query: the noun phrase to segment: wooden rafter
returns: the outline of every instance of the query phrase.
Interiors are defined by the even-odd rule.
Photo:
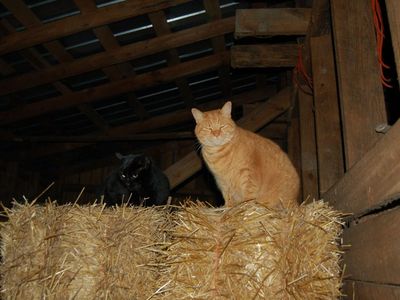
[[[22,22],[22,24],[28,28],[41,26],[41,22],[25,4],[20,0],[6,0],[2,2],[13,14],[18,19]],[[58,41],[53,41],[42,44],[60,63],[68,63],[73,61],[73,58]],[[108,128],[108,125],[102,117],[93,109],[88,105],[81,104],[83,105],[78,105],[78,109],[93,123],[98,127],[103,130]],[[47,61],[43,60],[33,49],[27,49],[23,51],[24,55],[33,66],[38,69],[47,68],[51,65]],[[60,82],[54,82],[54,87],[63,94],[70,94],[72,91],[64,84]]]
[[[212,22],[189,29],[157,37],[151,39],[120,47],[114,50],[95,54],[85,58],[77,59],[72,62],[54,66],[38,72],[33,72],[5,80],[0,82],[0,95],[11,93],[21,89],[21,87],[28,88],[44,84],[58,80],[120,63],[171,49],[230,32],[234,31],[234,17]]]
[[[98,11],[93,11],[85,15],[78,15],[69,17],[62,20],[56,21],[29,29],[21,32],[12,34],[4,38],[0,42],[0,54],[2,54],[18,50],[56,39],[61,37],[104,25],[132,17],[156,11],[180,4],[188,2],[188,0],[144,0],[140,1],[128,1],[98,9]]]
[[[171,33],[164,11],[159,11],[149,14],[149,17],[157,36],[161,36],[166,35]],[[194,104],[194,97],[190,89],[188,82],[186,78],[178,78],[175,82],[179,89],[181,96],[185,103],[187,107],[192,107]],[[167,64],[170,66],[176,65],[180,63],[180,60],[177,49],[170,49],[167,53]]]
[[[95,34],[106,51],[106,52],[115,50],[120,48],[120,46],[109,27],[106,25],[93,29]],[[112,81],[120,80],[125,77],[134,76],[134,71],[132,65],[128,62],[124,62],[118,65],[113,65],[103,68],[102,70],[108,77]],[[148,114],[141,102],[137,100],[136,96],[132,91],[127,97],[127,104],[134,108],[136,114],[142,119],[148,118]],[[97,10],[95,3],[85,0],[74,0],[76,4],[81,11],[82,14],[86,15],[92,12]]]
[[[232,92],[232,87],[230,79],[230,67],[227,65],[223,65],[219,70],[220,86],[221,84],[222,91],[225,97],[230,97]],[[205,9],[210,21],[216,21],[222,18],[221,10],[219,5],[219,1],[215,0],[203,0],[203,2]],[[211,39],[212,44],[214,53],[222,52],[225,51],[226,46],[225,43],[225,39],[224,34],[220,36],[216,36]]]
[[[132,78],[123,79],[93,88],[75,92],[40,101],[12,110],[0,113],[0,121],[4,124],[50,112],[74,106],[80,104],[93,102],[102,99],[144,88],[153,86],[161,83],[170,82],[178,78],[197,74],[206,71],[218,68],[223,64],[229,64],[229,57],[228,53],[224,52],[197,59],[159,70],[138,75]]]
[[[113,127],[103,133],[109,136],[118,136],[142,133],[156,130],[192,120],[192,116],[189,109],[183,109],[175,112],[154,117],[139,122],[135,122],[119,126]],[[271,96],[276,92],[273,86],[263,86],[265,87],[237,95],[230,98],[235,107],[248,103],[264,100]],[[53,145],[51,148],[47,147],[34,147],[36,148],[31,150],[26,154],[34,158],[46,156],[56,153],[77,149],[89,145],[86,143],[79,144],[75,143],[73,144],[69,144]],[[223,102],[224,98],[210,103],[197,106],[203,110],[210,110],[219,107],[219,103]],[[87,137],[91,137],[93,135],[88,135]]]

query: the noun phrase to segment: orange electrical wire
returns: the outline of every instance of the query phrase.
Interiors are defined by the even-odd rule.
[[[382,18],[382,14],[380,6],[379,0],[371,0],[372,9],[373,13],[373,19],[375,30],[376,35],[377,49],[378,61],[380,65],[380,72],[381,82],[385,87],[392,88],[392,85],[389,84],[390,80],[389,78],[385,77],[384,72],[384,68],[389,69],[390,67],[383,62],[383,44],[385,36],[384,33],[384,26]]]
[[[308,75],[303,63],[303,59],[302,54],[303,46],[299,44],[298,51],[298,56],[296,65],[293,72],[293,80],[297,87],[303,92],[307,94],[312,95],[313,87],[313,83],[312,78]],[[303,85],[299,83],[298,75],[299,76],[300,74],[303,80],[311,91],[306,91],[303,87]]]

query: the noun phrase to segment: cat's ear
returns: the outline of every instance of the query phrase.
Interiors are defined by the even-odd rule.
[[[117,152],[115,154],[118,159],[123,160],[124,158],[124,157],[121,153]]]
[[[195,108],[194,109],[193,107],[191,111],[194,118],[197,124],[201,122],[203,120],[204,116],[204,114],[199,110]]]
[[[228,103],[227,101],[221,109],[221,112],[223,116],[229,117],[231,116],[232,106],[231,100],[230,102],[229,100]]]

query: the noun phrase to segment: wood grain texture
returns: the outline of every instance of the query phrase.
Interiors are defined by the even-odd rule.
[[[347,296],[343,299],[366,300],[379,300],[383,299],[388,300],[395,300],[400,299],[400,286],[395,286],[376,283],[371,283],[359,281],[345,280],[344,281],[343,293]]]
[[[390,31],[392,42],[393,50],[395,58],[397,70],[398,78],[399,81],[400,75],[399,77],[400,71],[400,2],[397,0],[386,0],[386,9],[390,27]]]
[[[298,92],[299,106],[300,136],[301,154],[301,167],[302,165],[301,173],[303,196],[303,202],[309,198],[310,200],[319,199],[318,176],[318,168],[315,133],[315,125],[313,105],[313,97],[300,91]]]
[[[189,0],[143,0],[141,1],[127,1],[122,3],[109,6],[90,12],[84,15],[76,15],[57,21],[52,22],[23,31],[6,36],[0,40],[0,55],[32,46],[59,38],[68,35],[125,19],[163,9],[187,2]]]
[[[99,69],[160,52],[189,44],[216,36],[234,31],[234,17],[215,21],[192,28],[161,36],[110,50],[72,61],[72,62],[54,66],[40,71],[32,72],[13,78],[0,81],[0,96],[5,94],[55,81],[64,78]]]
[[[252,131],[256,131],[264,126],[280,115],[290,107],[290,88],[284,89],[264,103],[260,104],[258,108],[252,111],[237,122],[238,125]],[[202,166],[202,161],[196,152],[192,151],[180,160],[168,168],[164,171],[170,182],[171,190],[199,171]]]
[[[362,159],[358,162],[345,174],[343,178],[324,194],[323,198],[339,210],[352,213],[356,216],[388,203],[389,201],[400,197],[400,142],[400,121],[397,121],[393,127],[374,145],[372,149],[365,154]]]
[[[338,76],[338,82],[342,113],[344,144],[346,169],[351,168],[378,140],[379,134],[375,132],[375,127],[379,124],[387,122],[382,87],[380,81],[380,74],[376,52],[376,46],[371,5],[371,1],[359,0],[331,0],[332,16],[335,48]]]
[[[235,37],[238,38],[251,36],[255,37],[259,37],[275,35],[305,35],[308,27],[311,13],[311,9],[301,8],[265,8],[263,9],[240,9],[236,10],[236,14]]]
[[[234,68],[255,68],[278,67],[294,67],[297,61],[298,45],[294,44],[264,44],[262,45],[237,45],[231,47],[231,66]]]
[[[310,38],[314,95],[315,121],[318,164],[319,186],[320,195],[324,193],[344,175],[344,167],[339,106],[339,101],[337,93],[335,65],[334,64],[333,50],[331,34]]]
[[[344,264],[346,264],[346,278],[359,281],[378,282],[388,284],[400,284],[400,274],[399,270],[400,262],[400,206],[394,209],[361,219],[357,225],[352,225],[343,232],[343,241],[345,245],[352,245],[344,254]]]
[[[100,86],[71,93],[25,105],[17,109],[4,112],[0,112],[0,123],[7,123],[31,117],[74,106],[80,104],[93,102],[97,100],[115,96],[121,94],[167,82],[171,82],[178,78],[197,74],[209,70],[216,69],[223,64],[228,64],[228,53],[220,53],[193,60],[177,65],[146,73],[137,76],[119,80],[105,84]]]

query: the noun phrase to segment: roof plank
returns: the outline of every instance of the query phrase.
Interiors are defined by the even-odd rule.
[[[84,15],[76,15],[57,21],[52,22],[23,31],[6,36],[0,42],[0,55],[25,48],[56,39],[61,37],[104,25],[128,18],[156,11],[180,4],[188,2],[188,0],[144,0],[140,1],[128,1],[118,4],[107,6],[88,13]],[[12,2],[12,0],[6,0]]]
[[[262,45],[237,45],[231,47],[231,64],[233,68],[255,68],[278,67],[294,67],[297,61],[298,48],[298,44],[264,44]]]
[[[229,60],[229,56],[227,52],[223,52],[190,61],[173,66],[127,78],[116,81],[96,87],[32,103],[11,111],[0,112],[0,119],[2,124],[8,123],[46,113],[74,106],[80,104],[93,102],[97,100],[115,96],[121,94],[140,89],[171,81],[181,77],[192,75],[217,68],[223,64],[227,64]]]
[[[266,8],[264,9],[240,9],[236,10],[236,16],[235,37],[238,38],[251,36],[254,37],[261,37],[277,35],[304,35],[306,34],[311,14],[311,9],[303,8]]]
[[[64,78],[91,71],[137,58],[142,57],[178,47],[216,36],[234,31],[234,17],[232,17],[212,22],[192,28],[132,44],[118,48],[114,50],[100,53],[84,58],[78,59],[72,62],[58,65],[50,67],[45,70],[33,72],[16,77],[0,81],[0,95],[11,93],[19,90],[23,88],[25,89],[55,81]]]

